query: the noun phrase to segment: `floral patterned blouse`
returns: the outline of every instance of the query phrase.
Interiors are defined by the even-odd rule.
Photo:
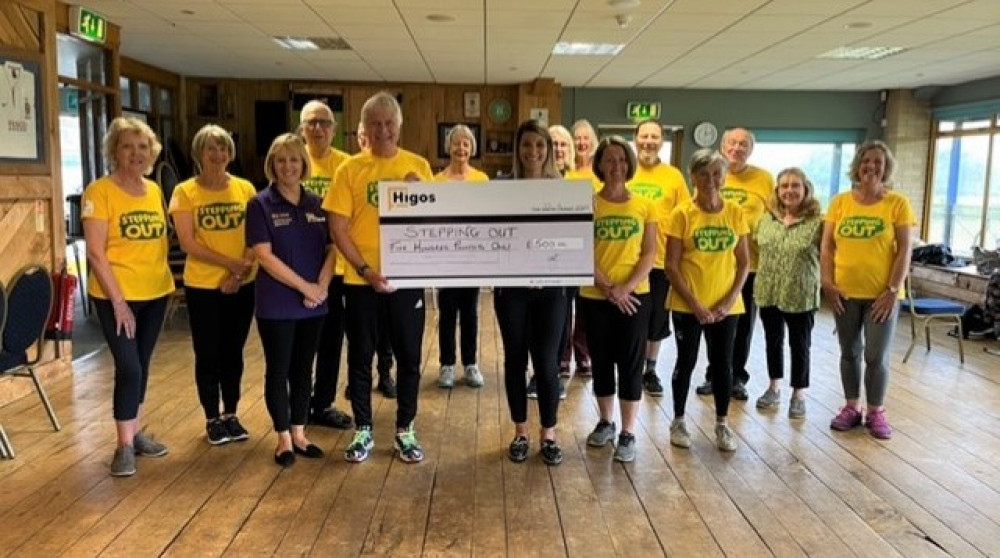
[[[753,236],[760,249],[759,264],[754,286],[754,300],[759,307],[775,306],[785,313],[799,313],[818,309],[820,300],[820,278],[819,247],[823,221],[821,216],[816,216],[787,225],[769,212],[760,220]]]

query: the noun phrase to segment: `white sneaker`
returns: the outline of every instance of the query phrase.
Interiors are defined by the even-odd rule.
[[[685,448],[690,448],[692,442],[691,437],[682,418],[674,418],[670,426],[670,443],[676,447]]]
[[[735,435],[728,425],[722,424],[717,424],[715,428],[718,448],[723,451],[735,451],[737,448],[737,441]]]
[[[443,365],[440,369],[440,373],[438,381],[438,386],[441,388],[451,389],[454,385],[455,377],[455,367],[450,365]]]
[[[476,364],[471,364],[464,367],[465,382],[469,387],[478,388],[484,386],[484,379]]]

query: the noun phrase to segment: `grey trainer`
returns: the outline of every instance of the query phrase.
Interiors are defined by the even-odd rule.
[[[465,382],[467,386],[475,388],[483,387],[484,383],[484,380],[482,375],[476,364],[464,365],[464,369]]]
[[[110,469],[111,476],[121,477],[124,476],[133,476],[136,472],[136,462],[134,448],[129,445],[124,447],[118,447],[115,451],[112,463]]]
[[[677,447],[686,448],[690,448],[692,442],[691,437],[682,418],[675,418],[670,425],[670,443]]]
[[[455,376],[455,367],[451,365],[442,365],[440,369],[440,375],[437,383],[440,388],[450,389],[454,386]]]
[[[632,462],[635,458],[635,437],[630,433],[622,431],[618,438],[618,442],[613,455],[613,460],[620,462]]]
[[[723,451],[736,451],[738,444],[735,435],[728,425],[722,424],[717,424],[715,428],[718,448]]]
[[[773,390],[769,387],[761,397],[756,400],[756,407],[759,409],[774,409],[780,406],[780,390]]]
[[[805,400],[796,398],[793,397],[790,401],[788,413],[788,417],[791,419],[800,419],[806,417],[806,407]]]
[[[134,435],[133,442],[134,452],[136,456],[151,457],[162,457],[168,453],[167,447],[163,444],[154,440],[153,438],[140,431]]]
[[[593,447],[603,447],[614,440],[616,432],[616,426],[614,422],[609,422],[601,419],[597,424],[592,432],[587,436],[587,445]]]

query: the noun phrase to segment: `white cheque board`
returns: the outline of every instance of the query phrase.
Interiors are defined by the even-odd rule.
[[[478,286],[572,286],[593,284],[593,192],[591,182],[584,180],[503,180],[486,182],[383,182],[379,184],[381,270],[392,285],[400,288]]]

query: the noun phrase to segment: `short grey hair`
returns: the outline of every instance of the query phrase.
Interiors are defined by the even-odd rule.
[[[724,173],[728,169],[729,163],[727,159],[715,149],[705,148],[695,152],[690,159],[688,167],[689,175],[692,176],[698,172],[708,167],[716,165],[720,165]]]
[[[402,110],[400,104],[393,95],[385,91],[381,91],[366,100],[361,109],[361,121],[366,120],[370,112],[376,108],[385,108],[390,110],[397,125],[402,127],[403,119]]]
[[[725,145],[728,138],[732,133],[739,130],[744,132],[747,134],[749,141],[749,149],[751,152],[754,148],[756,141],[755,135],[749,129],[742,127],[732,127],[734,128],[729,128],[724,131],[719,145]]]
[[[471,148],[471,156],[475,156],[477,152],[477,141],[471,129],[467,126],[463,124],[457,124],[450,128],[446,136],[446,143],[450,155],[450,149],[457,140],[463,137],[467,138],[470,142]]]

